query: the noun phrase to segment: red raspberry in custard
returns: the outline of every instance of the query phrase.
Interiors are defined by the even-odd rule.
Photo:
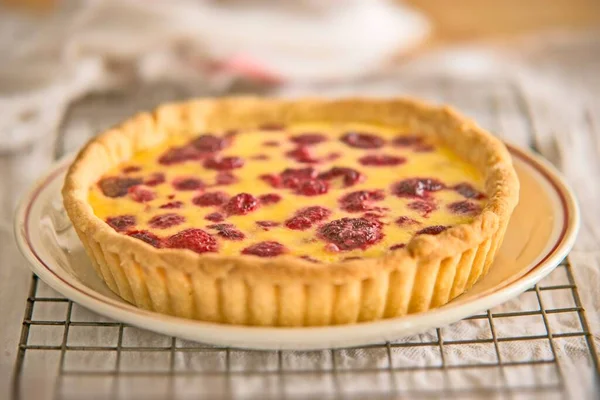
[[[285,225],[286,227],[293,230],[304,230],[308,229],[312,226],[312,222],[309,218],[302,216],[295,216],[285,221]]]
[[[151,218],[148,223],[152,228],[159,229],[165,229],[181,224],[186,220],[183,216],[173,213],[166,213],[168,214],[157,215]]]
[[[178,209],[182,207],[183,206],[183,202],[179,201],[172,201],[159,206],[160,209]]]
[[[139,185],[128,188],[128,196],[134,201],[142,203],[154,200],[156,197],[156,193],[153,191],[143,187]]]
[[[205,219],[214,222],[221,222],[224,220],[224,216],[221,213],[215,212],[209,214],[204,217]]]
[[[318,176],[319,179],[323,179],[329,181],[338,178],[343,178],[343,183],[345,187],[349,187],[363,180],[364,176],[358,171],[351,168],[343,167],[332,167],[331,169],[320,174]]]
[[[273,221],[256,221],[256,224],[265,230],[269,230],[269,228],[279,226],[280,224],[279,222]]]
[[[429,192],[433,192],[441,190],[445,188],[444,184],[438,180],[433,178],[409,178],[392,185],[392,192],[399,197],[418,197],[423,198],[428,196]]]
[[[318,161],[313,155],[308,147],[304,146],[298,146],[298,147],[285,153],[286,155],[291,158],[300,163],[317,163]]]
[[[481,212],[481,208],[479,205],[467,200],[462,201],[454,202],[448,205],[447,208],[452,212],[456,214],[469,215],[473,215],[477,214]]]
[[[275,204],[281,201],[282,197],[279,195],[275,193],[269,193],[271,194],[267,194],[259,196],[259,200],[261,204],[266,205],[270,205]]]
[[[226,193],[218,191],[216,192],[207,192],[193,198],[192,203],[200,207],[219,206],[224,204],[228,201],[229,197]]]
[[[359,132],[348,132],[340,139],[345,143],[350,146],[355,148],[368,149],[374,149],[379,148],[384,146],[385,142],[383,139],[378,136],[372,134]]]
[[[424,201],[418,200],[413,202],[412,202],[407,205],[408,208],[418,212],[423,216],[428,216],[429,214],[437,209],[437,205],[434,203],[430,201]]]
[[[168,238],[165,242],[166,247],[172,248],[187,249],[191,250],[197,253],[214,252],[217,250],[217,243],[214,237],[201,229],[191,228],[180,232]]]
[[[482,193],[476,190],[473,186],[468,183],[459,183],[453,187],[453,189],[464,197],[467,198],[471,199],[480,200],[485,199],[486,196]]]
[[[216,185],[229,185],[237,182],[238,181],[237,176],[236,178],[234,174],[229,171],[221,171],[217,173],[216,180]]]
[[[228,240],[232,240],[236,241],[243,240],[245,237],[244,233],[235,228],[232,224],[215,224],[207,226],[207,228],[216,230],[218,235]]]
[[[273,241],[264,241],[252,245],[242,250],[242,254],[253,255],[261,257],[274,257],[284,254],[288,251],[285,246],[277,242]]]
[[[162,247],[162,241],[159,237],[148,231],[143,230],[139,231],[132,231],[127,233],[128,236],[141,240],[151,245],[156,248],[158,248]]]
[[[136,220],[135,216],[131,215],[120,215],[122,216],[108,217],[106,220],[107,224],[117,231],[119,232],[123,232],[136,225]]]
[[[224,206],[223,209],[228,215],[244,215],[258,208],[259,204],[258,200],[250,194],[246,193],[241,193],[231,198]]]
[[[203,189],[205,185],[200,179],[190,177],[188,178],[179,178],[174,180],[172,184],[176,190],[185,191],[191,191],[201,189]]]
[[[418,145],[422,144],[425,138],[423,136],[415,135],[403,135],[396,137],[392,142],[393,145],[397,147],[409,147]]]
[[[144,181],[144,185],[152,187],[156,186],[165,182],[166,178],[164,173],[157,172],[150,175],[146,181]]]
[[[418,231],[417,234],[437,235],[448,229],[448,226],[435,225],[433,226],[429,226]]]
[[[342,209],[348,212],[360,212],[369,210],[372,208],[369,202],[383,200],[385,196],[382,190],[378,190],[370,191],[362,190],[349,193],[342,197],[339,201],[340,205]]]
[[[202,152],[216,152],[221,150],[229,146],[230,140],[224,137],[220,137],[209,134],[204,134],[192,140],[191,145],[198,150]]]
[[[324,194],[328,192],[329,186],[327,182],[322,180],[316,179],[309,179],[302,181],[295,191],[296,194],[307,196],[316,196]]]
[[[297,214],[295,215],[308,218],[312,222],[318,222],[323,220],[329,217],[333,213],[329,209],[319,206],[312,206],[301,209],[295,213]]]
[[[395,166],[400,165],[406,162],[406,159],[403,157],[394,156],[390,155],[368,155],[362,157],[358,160],[362,165],[369,166]]]
[[[123,173],[128,174],[128,173],[139,172],[141,169],[141,167],[137,166],[128,166],[122,169]]]
[[[209,158],[204,161],[203,166],[208,169],[221,170],[230,170],[240,168],[244,165],[244,160],[239,157],[215,157],[213,158]]]
[[[351,250],[359,248],[363,249],[379,241],[383,236],[381,229],[381,223],[372,219],[358,218],[350,218],[347,217],[335,220],[321,226],[318,231],[319,237],[329,242],[334,244],[342,250]]]
[[[277,188],[281,186],[281,179],[279,176],[271,174],[264,174],[259,177],[259,178],[272,187]]]
[[[415,225],[419,224],[419,222],[409,217],[405,216],[402,216],[395,220],[395,222],[396,224],[401,227],[407,227],[405,226]]]
[[[291,141],[299,145],[305,146],[317,144],[325,141],[328,139],[324,135],[317,133],[305,133],[303,134],[295,135],[291,137]]]
[[[98,183],[99,188],[105,196],[112,198],[122,197],[128,194],[128,190],[130,187],[138,185],[142,183],[142,179],[138,178],[112,177],[107,177],[101,179]]]
[[[171,165],[193,160],[198,160],[206,156],[194,147],[190,145],[186,146],[170,148],[159,157],[158,162],[163,165]]]
[[[278,123],[266,123],[259,126],[259,129],[265,131],[272,131],[281,130],[285,129],[285,125]]]

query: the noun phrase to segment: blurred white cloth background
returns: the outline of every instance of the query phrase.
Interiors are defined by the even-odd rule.
[[[140,80],[146,83],[159,81],[185,85],[208,85],[217,90],[225,90],[234,79],[239,78],[271,83],[345,80],[374,73],[394,56],[408,51],[422,42],[429,32],[429,25],[425,18],[411,9],[383,0],[351,0],[262,2],[141,0],[90,0],[61,2],[61,10],[41,18],[18,16],[5,12],[0,13],[0,51],[3,61],[0,71],[0,107],[4,112],[0,124],[0,150],[19,149],[39,137],[54,131],[69,103],[90,92],[124,86]]]

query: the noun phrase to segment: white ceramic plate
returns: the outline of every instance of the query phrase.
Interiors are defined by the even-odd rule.
[[[523,292],[552,271],[571,249],[579,226],[579,212],[572,192],[549,163],[530,153],[510,147],[521,182],[521,199],[509,226],[504,243],[489,273],[468,292],[445,306],[428,312],[374,322],[332,327],[288,328],[248,327],[210,323],[168,316],[139,309],[116,296],[97,276],[72,228],[63,208],[60,192],[65,172],[71,158],[67,158],[58,163],[32,189],[24,198],[18,210],[15,221],[15,234],[20,249],[31,264],[31,268],[43,281],[68,298],[98,313],[116,320],[150,330],[182,338],[216,345],[260,349],[315,349],[356,346],[378,343],[449,324],[497,305]]]

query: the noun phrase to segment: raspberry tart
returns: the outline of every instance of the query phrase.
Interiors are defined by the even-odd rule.
[[[221,323],[278,326],[308,326],[353,323],[400,316],[441,306],[469,289],[490,267],[518,198],[519,185],[509,154],[502,143],[449,108],[435,107],[408,100],[306,100],[288,101],[250,98],[213,99],[161,106],[156,112],[140,114],[95,138],[79,154],[69,170],[63,190],[65,208],[99,276],[118,295],[141,308],[177,316]]]

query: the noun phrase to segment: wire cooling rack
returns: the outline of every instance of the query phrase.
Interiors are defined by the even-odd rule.
[[[13,398],[18,399],[219,398],[370,398],[564,398],[569,392],[567,372],[584,368],[600,374],[598,355],[570,264],[566,258],[548,277],[513,301],[448,326],[396,341],[363,347],[320,351],[255,351],[209,346],[152,333],[100,317],[59,295],[33,275],[31,282],[14,373]],[[478,84],[460,84],[460,91],[446,81],[428,81],[423,86],[398,89],[423,96],[456,104],[487,127],[498,132],[521,125],[528,135],[511,140],[536,149],[535,121],[520,88],[510,84],[488,85],[483,92]],[[86,128],[91,133],[115,122],[131,113],[132,97],[84,99],[68,116],[57,145],[57,157],[81,144],[88,137],[80,132]],[[165,100],[182,97],[181,93],[171,93],[155,99],[143,93],[135,94],[136,108],[143,109]],[[526,333],[514,334],[514,326],[530,326]]]

